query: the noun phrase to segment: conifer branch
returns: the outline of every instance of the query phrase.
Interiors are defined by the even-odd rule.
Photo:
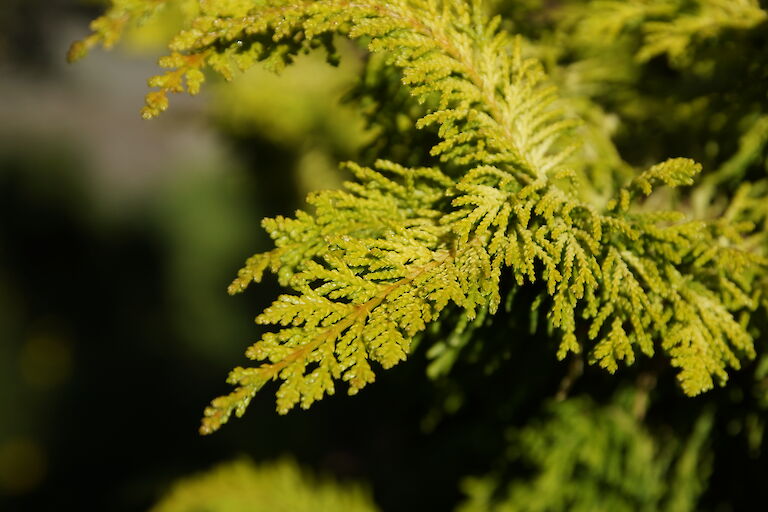
[[[335,389],[335,379],[348,380],[351,394],[374,380],[371,360],[388,368],[407,357],[413,336],[435,321],[450,302],[463,309],[469,321],[480,311],[494,314],[500,303],[500,279],[506,271],[519,287],[541,281],[548,320],[561,339],[557,357],[589,350],[588,359],[612,373],[635,361],[637,352],[651,357],[659,347],[667,354],[685,393],[693,396],[727,380],[727,369],[756,354],[747,325],[764,262],[758,251],[744,251],[744,229],[718,222],[688,221],[678,212],[643,212],[641,201],[660,186],[678,187],[692,184],[702,167],[689,159],[674,158],[650,167],[621,188],[604,210],[576,196],[560,183],[575,179],[567,161],[579,145],[571,129],[578,123],[557,109],[558,97],[537,60],[522,57],[521,41],[499,30],[499,19],[486,20],[481,5],[457,0],[269,0],[264,2],[211,0],[200,4],[200,14],[170,43],[171,55],[160,61],[170,71],[152,79],[144,115],[151,118],[166,108],[168,92],[198,92],[206,66],[227,78],[260,62],[279,71],[297,54],[323,45],[333,55],[332,34],[366,40],[370,51],[384,54],[412,96],[427,106],[416,127],[435,127],[440,140],[429,152],[440,161],[440,168],[410,169],[382,159],[374,169],[348,164],[356,179],[340,191],[325,191],[309,197],[314,210],[263,222],[277,249],[250,259],[229,290],[238,293],[269,270],[295,295],[281,295],[256,321],[281,327],[252,346],[246,355],[262,363],[254,368],[237,368],[228,377],[236,391],[212,401],[200,431],[213,432],[234,412],[240,416],[256,391],[268,381],[279,379],[278,411],[284,413],[297,404],[306,407]],[[128,8],[120,0],[107,17]],[[106,43],[112,32],[99,35]]]

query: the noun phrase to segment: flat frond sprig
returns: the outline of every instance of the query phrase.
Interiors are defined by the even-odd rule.
[[[517,286],[542,283],[541,303],[550,324],[561,336],[558,358],[590,348],[590,360],[613,373],[621,361],[632,365],[638,352],[650,356],[660,347],[670,358],[686,395],[696,395],[727,379],[726,368],[739,368],[740,358],[754,356],[753,338],[747,327],[758,261],[718,230],[716,223],[687,220],[676,212],[644,212],[639,203],[658,186],[689,186],[701,168],[690,159],[674,158],[653,166],[630,181],[602,211],[573,193],[575,174],[567,168],[568,158],[579,146],[570,129],[577,123],[564,114],[538,60],[523,58],[522,41],[499,30],[499,19],[487,20],[479,3],[456,0],[230,0],[201,1],[199,15],[170,43],[172,53],[160,63],[170,71],[152,79],[144,115],[151,118],[167,107],[167,93],[198,90],[207,66],[227,78],[260,62],[277,71],[299,53],[323,46],[333,55],[333,34],[363,40],[401,73],[403,86],[427,108],[417,127],[433,126],[440,140],[430,150],[440,167],[411,169],[382,159],[373,168],[348,164],[355,178],[345,189],[310,195],[311,212],[298,212],[294,218],[277,217],[263,222],[277,248],[250,259],[229,290],[237,293],[269,270],[294,293],[280,296],[256,321],[278,327],[248,349],[247,356],[261,363],[257,367],[235,369],[228,379],[237,389],[207,407],[201,431],[214,432],[233,413],[242,414],[255,392],[271,380],[279,380],[278,409],[282,414],[299,403],[303,408],[335,390],[335,381],[345,380],[352,394],[374,380],[372,362],[388,368],[407,357],[413,338],[453,303],[470,321],[480,312],[494,314],[500,303],[500,280],[506,271]],[[712,257],[727,252],[736,258]]]
[[[234,369],[228,380],[238,388],[229,395],[215,399],[206,411],[201,432],[208,433],[218,428],[234,412],[241,415],[252,397],[268,380],[281,379],[277,395],[278,411],[285,413],[297,403],[306,408],[324,395],[335,393],[335,379],[345,380],[352,395],[374,379],[371,361],[388,368],[405,359],[414,336],[434,320],[449,303],[454,303],[473,316],[476,305],[487,301],[488,266],[483,248],[474,243],[458,247],[449,229],[436,220],[434,206],[444,200],[446,186],[451,180],[434,169],[407,169],[382,161],[378,166],[396,175],[397,182],[374,170],[351,165],[360,181],[348,184],[348,192],[330,191],[315,195],[316,215],[265,222],[279,247],[273,252],[251,260],[230,289],[237,292],[253,280],[258,280],[268,266],[296,293],[282,295],[256,319],[260,324],[281,326],[279,331],[267,333],[245,353],[249,358],[263,362],[259,367]],[[391,192],[387,196],[393,215],[379,218],[378,232],[375,224],[364,222],[359,230],[349,229],[354,224],[345,221],[353,204],[355,212],[361,213],[373,198],[380,198],[383,190]],[[369,214],[377,216],[386,202]],[[307,222],[298,230],[296,223]]]

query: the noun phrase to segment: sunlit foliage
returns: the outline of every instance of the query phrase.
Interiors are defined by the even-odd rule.
[[[151,118],[168,108],[170,92],[198,93],[209,68],[228,79],[258,63],[279,72],[299,53],[325,47],[330,62],[337,60],[333,37],[338,35],[361,41],[374,54],[385,55],[380,76],[395,70],[403,87],[421,105],[409,119],[413,126],[436,135],[431,147],[414,147],[425,167],[410,167],[380,146],[371,165],[345,164],[355,178],[341,190],[319,192],[309,196],[310,210],[263,221],[276,249],[250,258],[229,290],[235,294],[271,271],[288,291],[256,318],[260,324],[277,326],[246,351],[256,366],[234,369],[227,380],[237,388],[206,409],[201,432],[214,432],[234,413],[241,416],[254,394],[270,380],[280,380],[276,407],[281,414],[300,404],[305,409],[346,382],[351,395],[374,380],[376,364],[386,369],[408,358],[415,336],[435,322],[460,324],[460,314],[443,315],[449,304],[471,321],[481,311],[494,314],[502,301],[502,280],[514,288],[537,286],[538,301],[559,344],[556,357],[587,353],[589,361],[611,372],[660,352],[674,369],[684,394],[695,396],[727,381],[729,370],[756,356],[755,331],[750,320],[765,289],[765,183],[744,184],[718,219],[708,210],[696,212],[662,188],[694,186],[703,166],[681,154],[636,172],[612,148],[604,117],[587,99],[574,99],[564,75],[588,81],[575,65],[549,79],[541,62],[525,54],[554,55],[544,41],[537,47],[500,29],[501,17],[489,17],[483,4],[456,0],[318,1],[285,0],[115,1],[106,14],[93,23],[94,34],[73,46],[70,56],[77,59],[93,44],[113,45],[126,25],[152,15],[166,3],[178,4],[187,15],[185,26],[169,43],[170,54],[159,61],[168,71],[151,79],[143,116]],[[621,49],[630,46],[624,34],[639,33],[630,67],[664,55],[678,68],[692,65],[698,45],[726,31],[751,29],[764,21],[766,14],[755,1],[660,1],[576,3],[562,18],[561,34],[571,34],[570,46],[577,56],[591,53],[585,34],[600,30]],[[711,176],[736,177],[765,151],[765,117],[752,117],[736,154]],[[706,177],[690,196],[705,204],[717,184]],[[562,82],[562,97],[552,82]]]

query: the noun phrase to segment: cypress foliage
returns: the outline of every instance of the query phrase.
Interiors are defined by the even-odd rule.
[[[92,45],[112,46],[125,28],[174,2],[188,15],[184,29],[169,42],[170,54],[159,61],[167,71],[151,79],[143,117],[155,117],[168,107],[170,93],[198,93],[209,69],[228,80],[258,63],[279,72],[301,53],[323,48],[332,64],[338,57],[334,44],[339,36],[357,40],[372,53],[352,98],[369,104],[367,121],[379,135],[357,162],[341,164],[354,176],[342,189],[311,193],[306,210],[262,221],[276,248],[249,258],[228,291],[237,294],[272,272],[286,291],[256,318],[257,323],[273,327],[245,352],[254,365],[235,368],[227,379],[236,389],[206,407],[200,432],[214,433],[234,414],[241,416],[254,395],[268,382],[278,380],[277,409],[281,415],[335,393],[342,380],[351,395],[374,381],[377,372],[403,362],[420,343],[431,360],[427,373],[434,379],[449,378],[458,361],[469,360],[483,328],[510,329],[528,314],[535,332],[555,342],[552,359],[586,361],[616,376],[644,359],[663,382],[672,368],[682,394],[692,397],[724,385],[744,364],[757,369],[749,391],[765,403],[768,219],[768,127],[766,9],[758,0],[713,0],[575,1],[548,8],[541,2],[466,2],[462,0],[113,0],[106,14],[92,23],[93,34],[72,46],[70,58],[80,58]],[[602,407],[580,397],[554,404],[547,425],[526,428],[513,436],[519,448],[511,458],[534,467],[531,479],[510,484],[491,477],[470,484],[466,510],[692,510],[707,473],[697,469],[713,414],[703,413],[685,442],[658,442],[642,424],[646,408],[623,407],[621,392]],[[662,139],[677,134],[691,153],[671,153]],[[497,371],[515,372],[515,362],[497,356]],[[395,116],[407,116],[412,129],[395,133]],[[575,463],[588,469],[568,486],[560,485],[577,473]],[[609,497],[597,491],[606,486],[616,491]],[[526,299],[522,314],[510,307]],[[569,375],[558,398],[568,395]],[[648,401],[648,390],[632,395]],[[680,489],[664,486],[670,478]]]

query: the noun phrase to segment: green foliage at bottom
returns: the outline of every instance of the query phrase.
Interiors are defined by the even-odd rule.
[[[378,510],[367,493],[357,486],[315,479],[299,468],[295,462],[283,460],[267,465],[257,466],[247,460],[240,460],[221,465],[205,473],[179,481],[150,512],[374,512]]]
[[[502,475],[466,479],[463,486],[468,498],[458,512],[531,512],[554,511],[585,512],[657,511],[676,512],[693,511],[709,476],[708,454],[704,448],[712,423],[712,415],[705,413],[700,417],[685,445],[681,446],[672,441],[661,442],[643,427],[640,416],[644,399],[641,394],[620,396],[619,403],[597,406],[587,398],[574,398],[552,405],[547,420],[532,423],[511,435],[510,457],[528,477],[509,480]]]

